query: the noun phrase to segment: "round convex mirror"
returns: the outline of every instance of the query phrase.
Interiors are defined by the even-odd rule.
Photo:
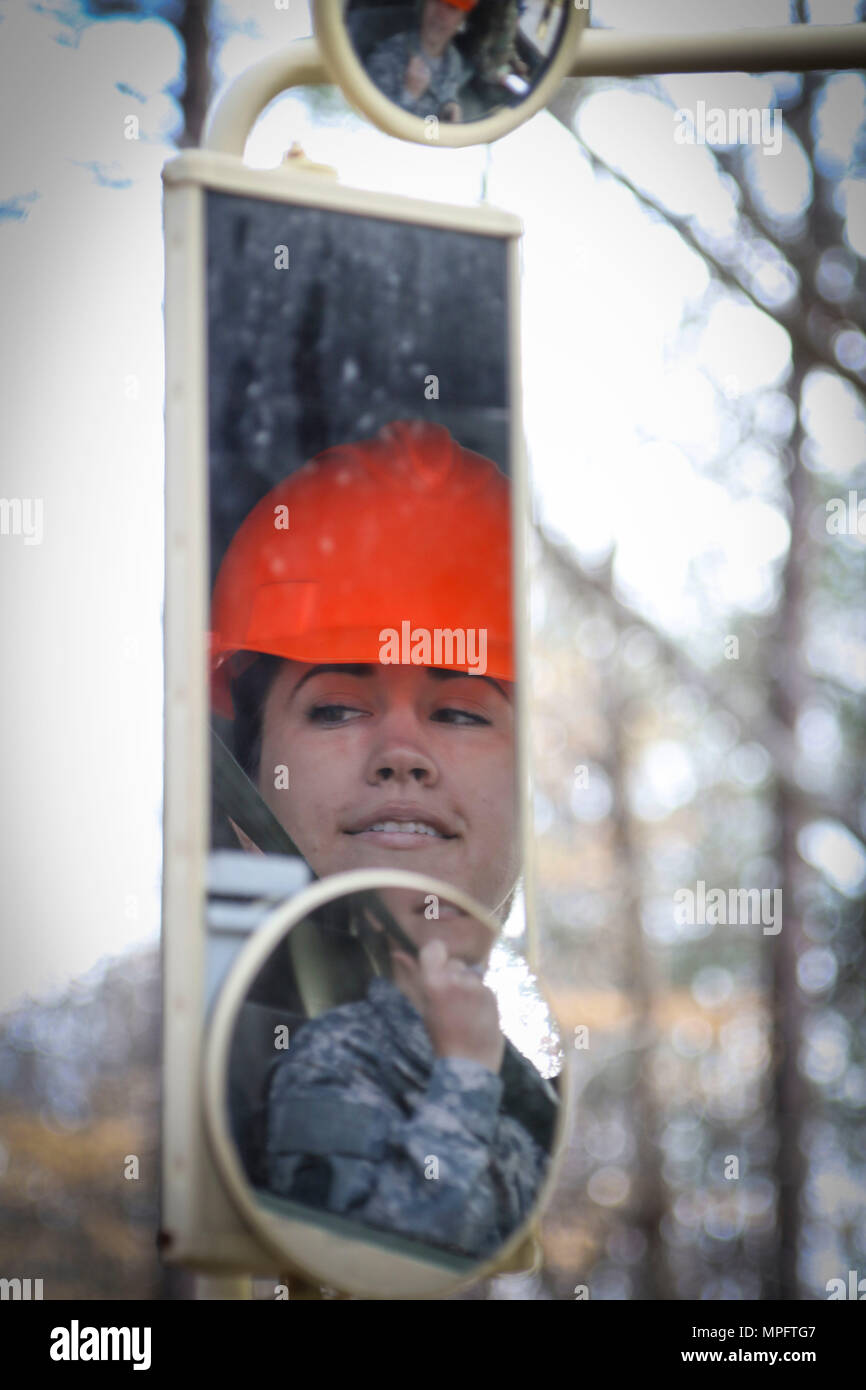
[[[206,1051],[205,1106],[218,1164],[244,1217],[274,1257],[274,1268],[350,1294],[388,1299],[442,1296],[495,1267],[524,1246],[528,1225],[550,1183],[553,1154],[563,1127],[559,1080],[564,1058],[556,1026],[523,961],[497,942],[498,927],[483,909],[449,884],[404,871],[363,870],[334,876],[309,887],[276,910],[250,941],[232,971],[213,1012]]]
[[[570,69],[577,43],[588,18],[588,11],[564,0],[315,0],[315,30],[329,69],[346,95],[365,115],[387,133],[413,141],[454,147],[497,140],[539,110],[551,97]]]

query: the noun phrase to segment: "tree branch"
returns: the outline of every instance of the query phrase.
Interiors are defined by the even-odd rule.
[[[618,627],[637,626],[652,636],[665,663],[683,683],[697,686],[713,706],[731,715],[738,722],[743,740],[760,744],[769,754],[777,780],[806,817],[824,817],[842,824],[858,841],[863,842],[863,833],[859,826],[856,805],[840,806],[839,801],[802,787],[793,774],[796,755],[795,741],[790,729],[771,715],[754,716],[744,712],[720,682],[690,659],[675,642],[663,633],[649,620],[614,594],[609,580],[585,572],[564,544],[554,541],[537,522],[532,528],[539,543],[543,559],[560,578],[567,588],[592,595],[603,602]]]
[[[717,278],[729,288],[745,296],[754,307],[773,318],[789,333],[793,347],[806,358],[811,365],[824,366],[849,382],[862,396],[866,396],[866,382],[856,373],[840,364],[832,353],[815,340],[810,323],[817,311],[818,317],[832,318],[830,311],[823,303],[810,305],[807,313],[801,308],[771,306],[765,303],[734,268],[727,265],[705,246],[686,218],[674,214],[592,150],[575,131],[573,124],[561,114],[556,103],[551,103],[550,110],[567,128],[584,150],[594,169],[601,171],[621,184],[643,205],[674,228],[686,244],[706,262]],[[573,98],[569,104],[569,110],[573,115],[574,105]]]

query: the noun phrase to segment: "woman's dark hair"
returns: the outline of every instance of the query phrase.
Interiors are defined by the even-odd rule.
[[[230,686],[235,715],[232,727],[232,750],[236,759],[253,783],[257,784],[260,766],[262,743],[262,717],[265,699],[272,682],[284,662],[283,658],[268,654],[255,654],[255,658],[249,666],[231,680]]]

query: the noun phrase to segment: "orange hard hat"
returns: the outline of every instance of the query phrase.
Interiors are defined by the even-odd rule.
[[[492,461],[457,444],[446,428],[419,421],[396,421],[384,427],[375,438],[328,449],[302,466],[264,496],[239,527],[221,563],[212,597],[210,645],[212,704],[219,713],[232,714],[226,667],[234,653],[266,653],[307,663],[366,663],[419,661],[407,653],[408,635],[464,632],[466,660],[457,660],[459,644],[447,639],[421,658],[421,664],[477,671],[478,632],[484,631],[487,675],[513,681],[510,518],[510,485]],[[384,631],[399,634],[401,656],[382,657]],[[469,654],[469,640],[475,641],[476,661]]]
[[[445,3],[464,12],[468,12],[475,8],[479,0],[444,0]]]

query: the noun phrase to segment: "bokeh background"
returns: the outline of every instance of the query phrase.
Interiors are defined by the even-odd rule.
[[[824,1299],[828,1280],[866,1271],[866,1031],[862,910],[866,888],[866,520],[856,510],[866,499],[866,81],[857,72],[569,80],[549,110],[489,149],[448,152],[401,145],[367,127],[332,89],[313,89],[272,102],[248,144],[248,162],[273,166],[294,140],[352,184],[471,204],[481,196],[523,217],[524,414],[533,493],[530,593],[539,966],[571,1052],[571,1134],[542,1232],[543,1268],[478,1284],[470,1296],[492,1299]],[[157,1262],[162,530],[161,164],[199,137],[209,90],[311,27],[306,4],[164,0],[7,0],[0,4],[0,277],[5,315],[0,376],[3,496],[44,499],[42,545],[0,535],[0,622],[6,660],[0,739],[5,801],[0,1042],[0,1274],[43,1279],[46,1299],[187,1296],[191,1283]],[[706,106],[782,110],[782,149],[678,144],[676,112]],[[674,894],[701,881],[709,888],[782,890],[783,927],[677,922]],[[718,4],[596,0],[593,25],[661,32],[717,28]],[[849,0],[730,0],[726,27],[864,21],[864,7]]]

